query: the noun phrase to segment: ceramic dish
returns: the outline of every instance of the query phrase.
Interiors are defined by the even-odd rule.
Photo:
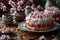
[[[57,30],[59,28],[60,24],[59,24],[56,22],[53,23],[53,28],[46,30],[36,31],[38,30],[31,30],[27,28],[26,29],[25,22],[22,22],[18,24],[18,28],[21,30],[25,31],[36,32],[47,32]]]

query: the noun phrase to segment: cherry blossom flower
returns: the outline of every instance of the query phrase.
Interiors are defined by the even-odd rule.
[[[7,8],[4,4],[3,9],[4,12],[7,11]]]
[[[1,1],[0,3],[0,9],[3,9],[3,5],[4,5]]]
[[[40,10],[43,10],[43,7],[39,5],[36,7]]]
[[[19,5],[23,5],[25,3],[22,1],[20,1],[16,4]]]
[[[11,13],[15,13],[16,12],[16,8],[11,8],[10,11]]]
[[[22,11],[22,7],[21,6],[17,6],[17,11]]]
[[[5,26],[4,27],[0,29],[1,32],[4,33],[9,33],[10,31],[10,29]]]
[[[8,35],[2,35],[1,38],[1,40],[10,40],[10,36]]]
[[[10,0],[9,2],[9,6],[10,4],[11,6],[16,8],[16,6],[15,2]]]

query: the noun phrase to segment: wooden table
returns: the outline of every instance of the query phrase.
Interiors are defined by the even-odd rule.
[[[52,40],[50,39],[52,35],[56,35],[55,36],[60,33],[58,32],[60,31],[56,32],[58,31],[46,33],[35,33],[23,31],[19,29],[16,28],[19,26],[6,26],[9,27],[11,30],[12,28],[12,31],[14,36],[11,37],[15,37],[16,38],[18,36],[22,36],[23,40],[38,40],[38,39],[41,35],[45,35],[45,37],[50,38],[47,40]],[[2,24],[1,20],[0,22],[0,27],[1,27],[5,24]],[[14,34],[15,34],[16,35],[14,35]]]
[[[13,37],[17,38],[15,37],[19,36],[23,36],[21,37],[25,39],[22,40],[27,40],[34,39],[38,38],[38,35],[37,34],[33,34],[28,32],[23,31],[19,29],[16,28],[19,26],[6,26],[9,27],[11,29],[14,36]],[[0,28],[2,28],[5,24],[1,21],[1,17],[0,19]],[[15,34],[16,35],[14,35],[14,34]]]

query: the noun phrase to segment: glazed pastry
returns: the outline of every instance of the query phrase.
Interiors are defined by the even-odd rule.
[[[54,6],[50,7],[48,7],[44,10],[45,14],[47,14],[53,17],[53,20],[59,20],[60,16],[60,13],[58,8]]]
[[[33,11],[35,12],[31,12],[26,18],[26,27],[33,30],[44,30],[52,28],[52,17],[48,15],[45,15],[44,12],[43,12]]]

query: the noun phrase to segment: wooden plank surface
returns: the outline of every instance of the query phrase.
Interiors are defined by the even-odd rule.
[[[41,35],[40,33],[35,33],[23,31],[19,29],[16,28],[19,26],[6,26],[9,27],[12,31],[13,35],[11,34],[12,35],[11,38],[17,38],[17,36],[21,36],[23,39],[24,40],[38,40]],[[4,26],[3,22],[1,21],[1,17],[0,19],[0,28]],[[48,37],[45,37],[49,40],[51,40],[51,35],[48,34]],[[51,34],[54,35],[54,33]],[[47,36],[46,33],[45,35]]]

